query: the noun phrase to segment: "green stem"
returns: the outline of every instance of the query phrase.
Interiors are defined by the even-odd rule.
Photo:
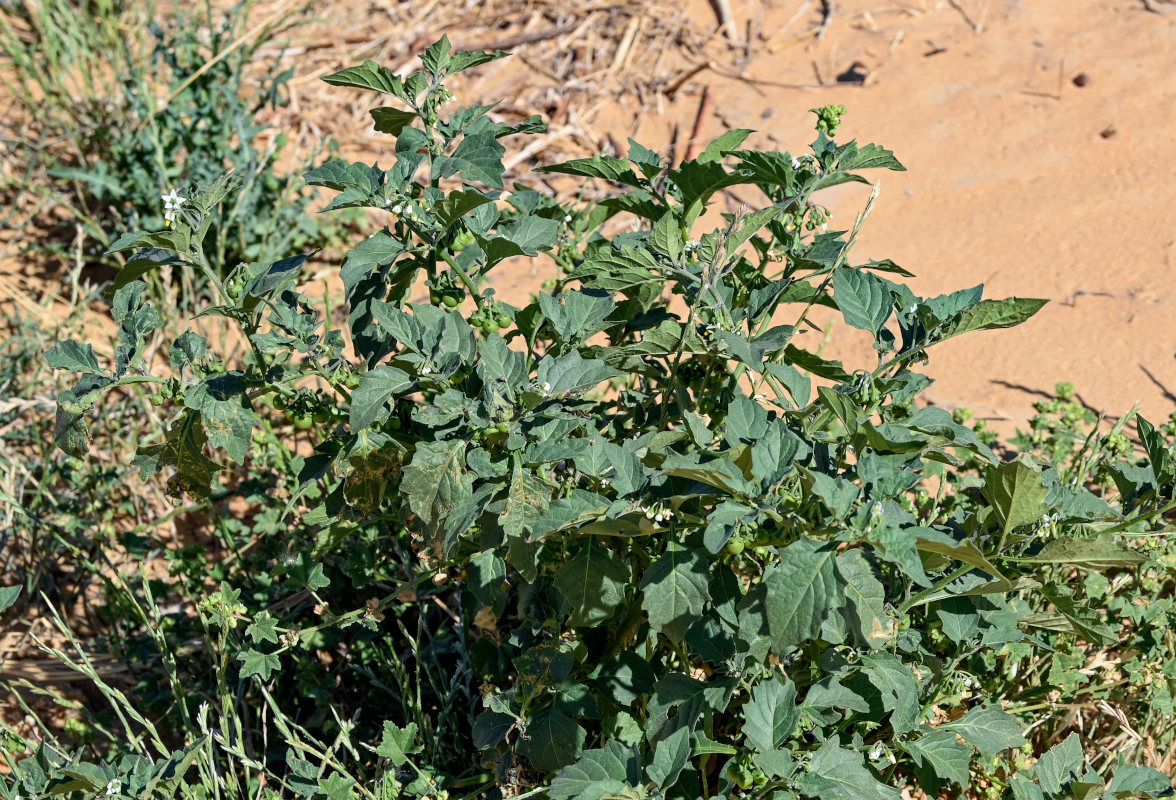
[[[925,602],[929,602],[931,596],[943,590],[946,586],[974,569],[972,565],[964,565],[943,578],[932,586],[916,594],[900,606],[899,613],[904,615],[912,608]]]
[[[448,252],[439,249],[434,251],[455,273],[470,292],[477,306],[480,310],[483,306],[483,302],[476,284],[464,270]]]

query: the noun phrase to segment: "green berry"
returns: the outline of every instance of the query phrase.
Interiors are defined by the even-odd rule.
[[[397,417],[393,417],[390,421],[390,426],[392,430],[397,431],[401,430],[403,426],[401,420]]]
[[[345,385],[347,389],[354,390],[358,388],[361,381],[359,375],[354,373],[350,373],[345,380]]]
[[[493,320],[488,320],[483,324],[482,329],[487,335],[495,333],[499,330],[499,326],[497,322]]]
[[[455,308],[460,302],[459,298],[452,295],[446,295],[442,297],[442,303],[448,308]]]
[[[307,430],[312,427],[314,421],[311,416],[302,415],[298,415],[293,418],[294,427],[298,430]]]
[[[314,412],[312,418],[315,423],[323,424],[329,422],[333,416],[329,409],[319,409]]]
[[[278,410],[285,410],[288,406],[287,402],[284,396],[279,394],[274,397],[273,402],[273,407]]]
[[[738,555],[743,552],[745,548],[745,544],[742,540],[732,539],[727,542],[724,548],[725,552],[733,556]]]
[[[494,318],[500,328],[505,328],[509,326],[512,321],[508,314],[500,313]]]

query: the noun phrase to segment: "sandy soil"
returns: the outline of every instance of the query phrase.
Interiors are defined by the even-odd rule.
[[[1090,406],[1118,415],[1137,402],[1154,421],[1176,410],[1176,331],[1169,322],[1176,300],[1176,165],[1176,4],[1169,0],[750,0],[730,0],[738,34],[733,42],[717,30],[715,10],[707,0],[643,0],[614,4],[532,2],[516,8],[507,0],[427,2],[324,0],[313,12],[319,19],[294,33],[293,103],[272,120],[277,128],[332,134],[343,143],[343,155],[371,160],[387,154],[388,142],[371,136],[367,99],[326,87],[316,78],[366,57],[405,68],[423,45],[447,31],[459,46],[498,41],[567,25],[560,37],[510,47],[517,57],[480,69],[462,100],[505,100],[508,113],[543,112],[564,135],[529,160],[536,165],[625,142],[627,136],[682,157],[706,85],[713,100],[700,128],[704,140],[733,127],[755,128],[750,146],[798,150],[813,138],[811,108],[834,101],[850,108],[839,138],[875,142],[892,149],[910,171],[877,173],[882,193],[856,250],[859,259],[890,257],[916,274],[914,290],[927,296],[984,282],[989,297],[1017,294],[1052,300],[1038,316],[1018,329],[967,336],[932,350],[930,400],[949,407],[966,405],[1011,427],[1031,415],[1035,395],[1069,379]],[[854,186],[825,195],[838,223],[850,224],[869,188]],[[518,269],[495,282],[506,299],[524,300],[536,277]],[[833,354],[861,352],[852,330],[834,325],[828,346]],[[669,94],[667,86],[709,59],[713,62]],[[572,40],[565,61],[555,45]],[[263,0],[259,14],[282,3]]]
[[[1076,383],[1082,398],[1094,408],[1118,415],[1137,402],[1152,420],[1176,411],[1176,275],[1176,74],[1176,13],[1151,13],[1132,0],[932,0],[886,3],[879,0],[839,0],[821,41],[796,37],[819,11],[819,2],[734,3],[735,14],[768,38],[752,47],[745,74],[753,79],[811,86],[857,68],[865,84],[795,89],[701,73],[696,80],[711,86],[713,114],[703,121],[707,138],[732,127],[756,128],[751,144],[795,149],[812,140],[810,107],[839,102],[850,109],[839,137],[879,143],[893,150],[910,171],[877,173],[883,192],[858,244],[858,258],[892,258],[916,274],[914,289],[925,296],[983,283],[988,297],[1020,295],[1052,300],[1036,318],[1017,329],[966,336],[933,350],[928,372],[936,381],[928,396],[939,405],[965,405],[998,418],[1025,420],[1035,395],[1066,379]],[[679,95],[661,114],[645,114],[616,136],[632,135],[650,146],[665,146],[675,125],[688,131],[698,107],[698,96]],[[848,226],[870,190],[856,186],[829,199],[839,225]],[[831,333],[833,353],[851,334],[842,326]],[[622,101],[608,115],[625,121]],[[799,8],[813,8],[786,28]],[[714,13],[699,2],[696,14]]]

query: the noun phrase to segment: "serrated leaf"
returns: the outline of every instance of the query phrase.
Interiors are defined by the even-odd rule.
[[[614,552],[590,540],[589,545],[563,564],[553,578],[554,585],[567,601],[571,611],[567,624],[574,626],[598,625],[611,618],[625,598],[625,589],[631,580],[629,569]]]
[[[910,667],[906,666],[894,656],[884,651],[863,657],[864,672],[868,677],[872,686],[880,693],[883,707],[891,714],[891,724],[896,734],[902,734],[913,729],[918,720],[918,716],[921,705],[919,701],[919,686]]]
[[[268,681],[273,673],[280,670],[280,660],[277,655],[262,653],[251,648],[239,654],[236,658],[243,663],[240,672],[240,678],[259,676],[263,681]]]
[[[553,397],[581,394],[595,387],[604,381],[623,374],[600,361],[583,359],[578,352],[573,351],[565,355],[557,357],[546,355],[539,364],[537,371],[537,379],[545,395]]]
[[[675,642],[681,642],[691,623],[702,614],[705,603],[709,598],[707,562],[699,552],[671,542],[663,555],[646,570],[641,580],[642,608],[647,614],[651,626]]]
[[[323,81],[331,85],[367,89],[404,98],[403,80],[393,70],[381,66],[375,62],[368,60],[361,65],[348,68],[324,77]]]
[[[472,496],[473,476],[464,470],[464,460],[466,443],[459,439],[449,441],[419,442],[411,463],[404,468],[400,491],[407,498],[410,508],[424,523],[427,536],[433,541],[439,541],[443,535],[445,519],[461,501]]]
[[[83,344],[71,339],[60,342],[45,352],[45,357],[50,366],[54,369],[63,369],[75,372],[97,374],[101,374],[102,370],[93,351],[92,345],[88,343]]]
[[[1069,737],[1054,746],[1040,757],[1033,768],[1034,775],[1041,787],[1047,794],[1054,795],[1059,794],[1065,785],[1078,776],[1083,764],[1083,751],[1079,735],[1073,732]]]
[[[897,621],[886,612],[885,589],[860,549],[850,549],[838,556],[836,562],[837,570],[845,587],[846,599],[845,618],[858,643],[873,649],[881,647],[893,638],[897,630]]]
[[[1016,719],[996,706],[982,707],[978,706],[971,709],[959,720],[943,723],[940,727],[958,734],[979,751],[984,758],[991,758],[1003,750],[1020,747],[1025,741]]]
[[[497,189],[504,189],[503,180],[504,168],[502,159],[505,154],[505,148],[498,140],[492,131],[473,134],[467,134],[451,155],[437,157],[433,162],[433,177],[447,178],[459,173],[464,180],[480,182]]]
[[[262,611],[256,615],[251,623],[246,629],[246,634],[254,644],[266,641],[276,644],[280,641],[276,630],[276,619],[267,611]]]
[[[413,384],[412,378],[402,370],[389,365],[380,365],[360,375],[360,386],[353,392],[350,413],[350,422],[353,432],[358,432],[375,423],[387,420],[391,413],[387,405],[397,393],[403,392]]]
[[[343,191],[349,188],[355,188],[369,195],[377,191],[383,183],[384,173],[376,167],[357,162],[349,163],[339,160],[332,160],[318,167],[305,172],[303,177],[307,184],[329,188],[338,191]]]
[[[773,752],[782,746],[792,734],[800,716],[800,710],[796,703],[796,687],[790,679],[777,674],[758,683],[751,691],[749,700],[743,710],[745,722],[743,731],[747,741],[761,752]]]
[[[383,230],[361,241],[348,251],[339,273],[344,285],[345,294],[349,299],[357,284],[377,270],[389,266],[405,249],[404,243]]]
[[[584,177],[599,178],[635,187],[645,186],[645,181],[639,178],[632,170],[628,161],[599,154],[590,158],[575,159],[564,163],[537,168],[535,172],[550,172]]]
[[[813,755],[807,771],[795,783],[804,795],[822,800],[900,800],[899,790],[883,785],[866,766],[861,753],[839,747],[839,740],[835,737],[826,741]]]
[[[388,760],[395,766],[402,766],[409,761],[409,756],[421,752],[423,746],[417,742],[417,724],[410,722],[402,729],[390,721],[384,721],[381,742],[376,751],[377,755]]]
[[[600,800],[606,796],[619,794],[638,783],[640,778],[636,755],[615,739],[610,739],[603,748],[585,751],[575,763],[563,768],[555,777],[547,793],[551,800]]]
[[[839,585],[835,569],[836,548],[803,537],[781,551],[779,564],[766,575],[763,582],[767,590],[766,608],[768,625],[773,651],[782,655],[791,647],[817,636],[825,619],[842,605],[844,594]]]
[[[600,290],[591,289],[582,291],[568,291],[555,298],[545,294],[539,294],[540,308],[555,329],[562,342],[570,344],[578,344],[603,328],[606,320],[616,306],[615,301],[610,293]]]
[[[971,783],[969,768],[971,762],[972,752],[968,745],[959,741],[955,733],[948,731],[934,731],[918,739],[902,743],[903,748],[914,757],[917,763],[928,765],[937,777],[946,781],[951,781],[962,787],[968,787]]]

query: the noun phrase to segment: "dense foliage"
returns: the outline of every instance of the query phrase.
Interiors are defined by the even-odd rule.
[[[503,186],[503,138],[542,131],[541,121],[496,122],[488,105],[448,111],[447,77],[506,54],[452,53],[445,38],[423,54],[423,69],[402,78],[370,61],[325,79],[399,101],[371,111],[377,129],[395,141],[392,168],[331,161],[305,175],[309,183],[339,192],[329,207],[382,209],[390,223],[352,248],[339,269],[348,307],[343,317],[298,290],[307,254],[227,269],[203,248],[209,228],[236,190],[231,176],[184,193],[171,229],[121,236],[112,250],[134,254],[116,282],[112,313],[121,339],[112,365],[102,365],[88,344],[65,340],[47,354],[52,366],[79,374],[59,399],[56,442],[69,455],[86,455],[91,411],[145,385],[169,416],[168,428],[139,449],[134,465],[145,478],[165,471],[175,497],[211,498],[219,559],[199,545],[169,551],[171,579],[141,579],[128,594],[141,625],[135,715],[100,765],[45,748],[19,764],[10,798],[60,793],[203,797],[548,796],[556,800],[647,797],[900,798],[900,789],[1022,799],[1170,796],[1169,778],[1143,764],[1139,746],[1117,759],[1086,751],[1082,736],[1052,722],[1056,706],[1084,697],[1117,704],[1126,720],[1147,720],[1162,747],[1174,709],[1173,560],[1164,535],[1176,468],[1170,433],[1137,418],[1143,458],[1123,438],[1125,418],[1109,434],[1067,439],[1088,424],[1064,386],[1013,459],[1001,460],[991,436],[917,399],[930,380],[914,369],[940,341],[1026,321],[1045,301],[982,299],[982,287],[921,299],[900,281],[909,274],[892,261],[852,262],[851,250],[869,206],[849,230],[827,230],[830,215],[813,197],[870,169],[903,169],[885,148],[834,141],[843,108],[818,109],[818,136],[804,156],[741,148],[750,131],[732,130],[680,165],[632,141],[626,158],[601,155],[544,168],[548,173],[610,183],[617,191],[602,203],[565,205],[528,186]],[[190,329],[171,339],[166,366],[147,354],[161,321],[138,278],[164,263],[205,273],[219,300],[201,313],[236,327],[242,344],[233,358]],[[501,302],[486,283],[497,265],[542,253],[558,267],[554,284],[521,309]],[[821,313],[872,336],[868,367],[854,371],[801,343]],[[696,235],[716,195],[737,184],[762,193],[762,208],[723,215],[716,230]],[[1089,657],[1107,647],[1124,650],[1106,669]],[[227,496],[248,500],[248,513],[230,512]],[[410,301],[424,281],[432,303]]]

